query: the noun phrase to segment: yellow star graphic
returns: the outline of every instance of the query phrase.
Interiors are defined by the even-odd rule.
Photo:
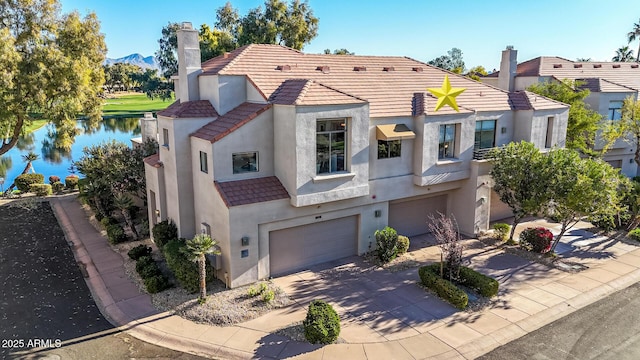
[[[427,90],[431,93],[438,98],[434,111],[438,111],[443,105],[448,105],[455,110],[459,112],[459,109],[455,98],[467,89],[463,88],[452,88],[447,74],[445,76],[443,83],[442,88],[428,88]]]

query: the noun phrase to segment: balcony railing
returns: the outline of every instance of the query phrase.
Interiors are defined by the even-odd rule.
[[[493,148],[474,149],[473,154],[473,159],[476,160],[485,160],[489,152],[496,148],[491,147]]]

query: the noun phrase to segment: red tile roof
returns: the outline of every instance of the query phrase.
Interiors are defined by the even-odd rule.
[[[366,103],[366,100],[353,96],[311,80],[301,79],[290,79],[284,81],[273,93],[269,99],[270,103],[285,105],[322,105],[351,104]]]
[[[248,77],[265,97],[277,99],[283,96],[289,103],[296,92],[285,95],[276,94],[287,80],[313,80],[312,87],[318,86],[313,92],[313,101],[302,99],[310,104],[320,101],[321,96],[317,95],[322,91],[328,91],[327,95],[337,96],[334,91],[369,102],[371,117],[411,116],[414,109],[412,105],[414,93],[426,91],[426,88],[440,88],[447,73],[452,87],[459,87],[467,89],[456,100],[461,109],[472,111],[487,111],[510,110],[511,106],[507,92],[440,69],[406,57],[366,56],[353,56],[318,54],[308,54],[278,45],[253,44],[233,51],[225,58],[221,56],[202,63],[203,73],[199,76],[214,75],[235,75]],[[425,98],[426,113],[432,114],[436,101],[431,98]],[[292,87],[303,86],[301,82],[288,84]],[[450,113],[446,107],[437,113]],[[548,106],[557,106],[556,102]]]
[[[190,135],[195,137],[210,141],[212,143],[217,141],[239,128],[259,115],[270,108],[272,104],[262,104],[245,102],[225,114],[210,122]]]
[[[217,117],[218,114],[210,102],[211,101],[205,100],[189,101],[182,103],[178,100],[157,114],[159,115],[172,118],[194,118],[213,117]]]
[[[511,103],[514,110],[539,110],[556,109],[561,106],[568,107],[568,105],[562,103],[554,100],[552,100],[532,92],[526,91],[517,91],[515,92],[509,93],[509,98]]]
[[[155,154],[154,154],[144,158],[143,161],[147,164],[156,168],[160,168],[163,165],[159,158],[159,154],[157,153]]]
[[[214,181],[216,187],[227,207],[251,204],[256,203],[290,198],[288,193],[277,177],[273,176],[261,178],[223,182]]]

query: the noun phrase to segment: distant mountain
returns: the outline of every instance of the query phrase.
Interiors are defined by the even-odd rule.
[[[141,54],[135,53],[130,55],[120,58],[115,59],[107,58],[104,63],[106,65],[112,65],[116,63],[126,63],[135,65],[139,66],[144,69],[155,69],[160,70],[160,68],[156,61],[154,56],[143,57]]]

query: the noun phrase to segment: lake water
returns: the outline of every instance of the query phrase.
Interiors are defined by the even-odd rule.
[[[86,124],[82,121],[77,121],[77,128],[81,131],[76,137],[70,151],[66,152],[55,148],[53,144],[55,133],[53,125],[48,125],[20,139],[17,145],[8,152],[0,157],[0,177],[4,178],[6,183],[2,186],[5,190],[23,170],[26,164],[22,159],[22,155],[26,155],[31,151],[39,155],[39,159],[32,163],[35,172],[43,174],[46,184],[50,175],[59,176],[63,182],[65,177],[71,174],[69,169],[74,161],[79,160],[82,156],[84,147],[95,145],[113,140],[119,141],[131,146],[131,138],[140,136],[140,130],[137,118],[130,118],[116,119],[104,119],[99,128],[92,131],[85,130]]]

